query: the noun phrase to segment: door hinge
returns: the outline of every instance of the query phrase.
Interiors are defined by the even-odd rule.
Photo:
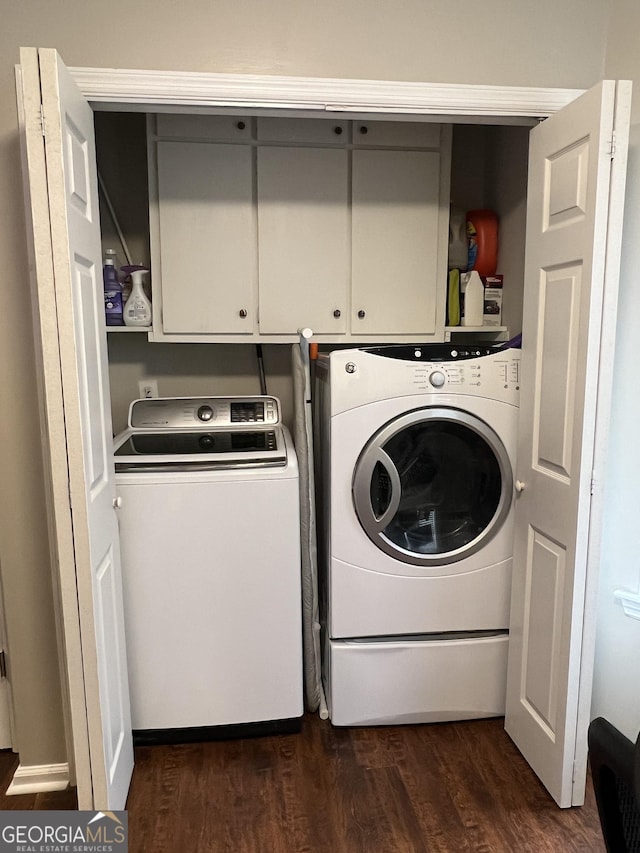
[[[42,102],[40,105],[40,121],[42,136],[45,137],[46,135],[45,129],[45,125],[44,108]]]
[[[613,159],[615,155],[616,149],[616,132],[612,131],[611,137],[609,141],[609,146],[608,155]]]
[[[6,654],[5,649],[0,652],[0,678],[7,678]]]

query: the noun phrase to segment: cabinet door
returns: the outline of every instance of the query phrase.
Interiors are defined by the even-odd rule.
[[[156,130],[158,138],[163,139],[212,141],[219,142],[230,142],[251,141],[251,118],[227,115],[205,115],[171,114],[157,114],[156,121]]]
[[[257,119],[257,138],[259,142],[280,142],[291,145],[300,143],[305,144],[343,145],[349,141],[349,122],[344,120],[267,117]]]
[[[368,150],[353,150],[352,244],[352,333],[357,334],[377,335],[392,334],[433,334],[436,327],[436,300],[438,280],[440,154],[433,152]]]
[[[272,147],[258,147],[258,205],[260,334],[295,333],[299,328],[308,327],[315,333],[344,334],[347,322],[349,261],[348,244],[348,151],[339,149]]]
[[[353,125],[353,144],[357,147],[381,147],[438,149],[441,143],[441,136],[442,128],[440,124],[384,121],[355,121]]]
[[[179,142],[159,142],[157,148],[158,170],[158,192],[163,332],[171,333],[253,333],[256,325],[256,242],[252,179],[252,149],[249,145]]]

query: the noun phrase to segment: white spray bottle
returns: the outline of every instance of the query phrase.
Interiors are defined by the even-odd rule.
[[[142,280],[143,275],[146,275],[149,271],[145,269],[138,269],[131,272],[132,284],[131,292],[125,304],[123,311],[123,318],[125,326],[142,327],[146,327],[150,326],[152,321],[151,304],[143,289]]]
[[[478,272],[474,270],[460,275],[460,290],[462,297],[462,314],[461,325],[466,326],[481,327],[483,323],[484,299],[484,286]]]

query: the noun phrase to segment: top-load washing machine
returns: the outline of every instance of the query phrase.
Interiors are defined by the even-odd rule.
[[[299,730],[303,709],[299,488],[298,465],[291,438],[281,421],[279,401],[271,396],[239,397],[154,398],[132,402],[128,428],[113,441],[118,496],[126,638],[133,729],[137,743],[169,742]]]
[[[339,725],[438,721],[500,715],[504,712],[513,532],[514,475],[519,395],[520,350],[432,344],[333,351],[317,360],[316,422],[322,452],[321,473],[324,657],[323,674],[332,723]]]

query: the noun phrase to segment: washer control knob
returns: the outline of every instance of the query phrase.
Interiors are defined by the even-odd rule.
[[[352,374],[356,372],[357,368],[357,366],[352,362],[348,362],[345,366],[345,370],[348,374]]]
[[[446,379],[445,375],[440,371],[435,371],[430,374],[429,379],[430,384],[434,387],[439,388],[445,385]]]
[[[206,434],[199,437],[198,442],[199,447],[203,450],[211,449],[214,445],[214,439],[212,435]]]
[[[203,405],[198,408],[197,412],[197,416],[201,421],[206,422],[212,420],[213,416],[213,410],[211,406],[207,405]]]

